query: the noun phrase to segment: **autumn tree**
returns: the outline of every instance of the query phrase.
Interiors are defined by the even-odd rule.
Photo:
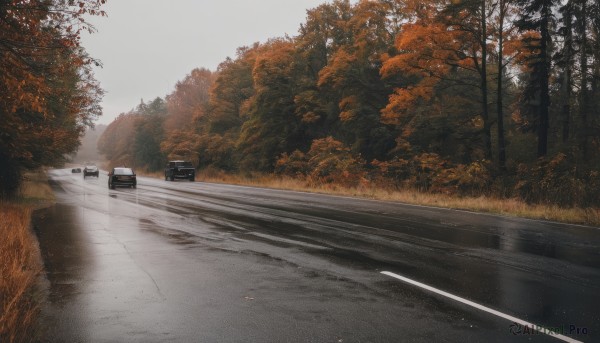
[[[369,160],[375,158],[383,158],[394,145],[394,139],[391,127],[379,122],[380,112],[387,102],[387,94],[391,93],[391,88],[380,78],[379,71],[382,65],[382,57],[393,43],[394,37],[394,32],[387,16],[390,9],[387,3],[381,2],[362,1],[352,8],[352,16],[345,24],[348,34],[351,38],[348,43],[341,44],[331,57],[327,65],[320,71],[317,85],[333,99],[337,100],[338,114],[341,123],[338,135],[357,152]]]
[[[64,161],[65,155],[75,151],[86,126],[90,126],[95,118],[102,113],[98,104],[103,92],[94,79],[89,65],[97,62],[90,58],[79,45],[81,31],[94,31],[86,21],[87,15],[105,15],[100,9],[105,0],[89,1],[17,1],[0,1],[0,95],[0,166],[0,194],[13,193],[19,183],[20,173],[24,168],[35,168],[41,165],[56,165]]]
[[[211,72],[205,69],[196,69],[177,84],[175,91],[167,97],[168,115],[165,125],[167,135],[161,145],[161,150],[170,158],[179,158],[192,161],[202,168],[210,166],[227,170],[233,170],[237,168],[237,158],[235,148],[242,124],[247,120],[246,114],[249,107],[250,99],[254,93],[254,83],[252,74],[259,44],[255,44],[251,47],[243,47],[238,49],[236,59],[228,58],[220,64],[216,72]],[[172,125],[177,117],[180,125]]]
[[[208,107],[213,81],[216,75],[207,69],[195,69],[182,80],[177,83],[173,92],[167,96],[166,101],[167,112],[164,122],[164,138],[160,144],[160,153],[170,159],[183,159],[198,164],[201,147],[199,145],[200,137],[208,132]]]
[[[301,120],[305,129],[305,137],[307,141],[324,137],[338,131],[340,127],[339,106],[340,96],[333,91],[329,83],[324,87],[319,85],[321,74],[323,70],[331,61],[334,55],[343,47],[352,44],[351,33],[347,23],[352,17],[352,6],[348,0],[326,3],[307,11],[306,23],[301,24],[298,36],[294,40],[299,56],[306,62],[304,72],[299,74],[296,83],[298,87],[294,100],[296,114]]]
[[[342,45],[350,42],[350,38],[348,33],[344,26],[347,21],[352,17],[351,12],[351,5],[349,1],[345,0],[337,0],[330,3],[326,3],[312,9],[307,10],[307,15],[306,22],[301,24],[298,37],[295,40],[299,48],[300,52],[307,61],[308,71],[313,80],[316,80],[321,69],[326,66],[333,53]]]
[[[209,107],[210,124],[209,131],[214,133],[223,134],[232,131],[238,131],[242,124],[244,115],[247,111],[248,101],[255,93],[252,72],[256,58],[256,52],[259,45],[257,43],[252,47],[242,47],[237,50],[237,59],[228,58],[218,66],[214,82],[210,90]]]
[[[164,140],[165,134],[164,126],[167,116],[167,106],[165,101],[159,97],[147,104],[142,102],[136,110],[137,117],[134,123],[133,156],[133,167],[154,171],[162,170],[166,161],[166,157],[161,150],[161,144]]]
[[[182,81],[177,82],[174,92],[167,96],[166,101],[168,112],[164,125],[167,132],[175,130],[182,130],[188,127],[194,118],[206,115],[206,107],[209,100],[209,93],[213,80],[213,73],[207,69],[193,69]]]
[[[166,155],[161,149],[161,145],[165,140],[164,124],[167,114],[166,101],[158,97],[148,103],[143,101],[134,109],[127,113],[123,113],[108,126],[98,140],[98,151],[105,156],[111,166],[127,166],[150,171],[162,170],[166,161]]]
[[[133,166],[135,155],[134,149],[136,120],[138,120],[139,114],[134,111],[127,113],[121,113],[114,121],[109,124],[104,132],[100,137],[98,141],[98,149],[99,153],[105,156],[108,161],[110,166]]]
[[[240,166],[245,169],[268,171],[273,169],[276,156],[283,152],[292,151],[299,147],[301,143],[300,121],[294,112],[295,79],[300,69],[296,67],[300,62],[293,43],[286,39],[276,39],[268,42],[259,48],[252,74],[255,93],[248,101],[247,119],[242,126],[237,145],[240,151]]]
[[[391,82],[393,78],[403,77],[395,81],[396,86],[394,92],[390,95],[388,104],[382,111],[382,122],[397,125],[400,131],[398,142],[400,148],[408,143],[408,137],[416,132],[418,136],[426,131],[416,131],[422,123],[428,125],[435,119],[441,126],[441,135],[449,123],[455,127],[454,132],[448,138],[458,135],[465,144],[465,149],[469,150],[478,145],[480,153],[470,151],[460,159],[491,159],[491,119],[489,115],[487,100],[487,82],[482,82],[488,78],[482,70],[487,69],[482,61],[482,50],[483,34],[476,29],[480,23],[477,13],[479,9],[473,6],[465,8],[459,7],[444,8],[445,3],[431,2],[421,5],[411,3],[414,14],[410,20],[403,25],[401,33],[396,36],[395,51],[385,58],[381,71],[382,77]],[[474,101],[479,99],[479,110],[473,111]],[[475,134],[480,143],[475,140]]]
[[[255,89],[253,77],[253,70],[260,45],[256,44],[251,46],[239,48],[235,59],[228,58],[221,63],[214,74],[213,81],[209,93],[209,100],[206,106],[206,116],[198,117],[193,121],[193,133],[196,137],[195,144],[191,151],[195,154],[194,158],[198,160],[198,165],[202,167],[210,166],[220,169],[230,171],[237,170],[240,156],[236,145],[239,139],[240,131],[244,122],[248,120],[248,113],[252,97],[255,93]]]

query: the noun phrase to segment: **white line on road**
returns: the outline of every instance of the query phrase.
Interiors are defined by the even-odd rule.
[[[413,280],[388,271],[383,271],[380,273],[397,279],[402,281],[433,292],[446,297],[484,311],[495,315],[527,327],[536,331],[541,332],[566,342],[575,342],[582,343],[582,342],[540,326],[520,319],[476,303],[441,290],[419,282]]]

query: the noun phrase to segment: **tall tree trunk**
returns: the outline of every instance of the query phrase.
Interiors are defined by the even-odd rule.
[[[550,55],[548,51],[549,47],[550,37],[549,27],[550,21],[551,11],[549,2],[544,2],[541,15],[540,31],[541,35],[540,54],[541,65],[540,74],[540,103],[539,116],[538,139],[538,148],[537,153],[538,157],[544,157],[547,153],[549,121],[549,106],[550,102],[549,95],[549,83]]]
[[[590,104],[591,114],[593,117],[592,121],[595,121],[596,125],[598,125],[598,120],[600,120],[600,98],[599,100],[600,92],[600,19],[595,19],[597,20],[594,26],[594,37],[596,37],[593,53],[594,60],[593,71],[593,75],[591,83],[591,90],[592,94],[593,104]],[[600,8],[597,8],[597,11],[600,11]],[[600,6],[599,2],[597,6]]]
[[[499,15],[498,50],[498,60],[497,93],[497,125],[498,147],[498,166],[501,171],[506,170],[506,153],[505,148],[504,125],[503,102],[503,73],[504,69],[503,60],[503,40],[504,22],[506,11],[506,4],[505,0],[500,0],[499,5],[500,11]]]
[[[587,158],[588,152],[588,139],[587,135],[588,129],[588,105],[589,101],[588,92],[588,50],[587,27],[587,0],[583,0],[581,4],[579,16],[580,17],[578,25],[578,34],[581,41],[580,52],[580,64],[581,72],[579,105],[581,128],[579,131],[580,139],[580,148],[584,159]]]
[[[482,51],[481,64],[481,82],[482,104],[482,116],[484,124],[484,146],[486,159],[492,159],[491,132],[491,127],[489,115],[488,104],[487,70],[487,33],[486,0],[481,0],[481,42],[480,42]]]
[[[562,139],[563,143],[568,142],[570,134],[570,127],[571,107],[570,105],[572,93],[572,67],[574,51],[573,46],[573,29],[572,25],[573,1],[570,0],[565,7],[563,15],[565,26],[565,32],[563,54],[563,76],[561,88],[562,100],[561,118],[562,120]]]

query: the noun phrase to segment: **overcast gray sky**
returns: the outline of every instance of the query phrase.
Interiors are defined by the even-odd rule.
[[[183,79],[193,68],[203,67],[213,70],[227,57],[234,57],[236,49],[258,41],[263,42],[270,38],[288,35],[295,36],[306,17],[306,10],[328,1],[324,0],[133,0],[109,0],[104,9],[109,16],[105,18],[92,18],[92,22],[99,31],[91,35],[83,35],[82,44],[91,56],[101,60],[103,67],[95,70],[96,77],[106,92],[102,103],[104,115],[96,123],[109,124],[118,114],[128,111],[137,105],[141,99],[150,100],[158,96],[163,97],[173,91],[176,82]]]

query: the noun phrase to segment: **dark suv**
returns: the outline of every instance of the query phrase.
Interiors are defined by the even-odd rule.
[[[195,169],[191,162],[185,161],[177,160],[168,162],[165,168],[165,180],[175,181],[173,179],[187,179],[191,181],[195,181]]]

